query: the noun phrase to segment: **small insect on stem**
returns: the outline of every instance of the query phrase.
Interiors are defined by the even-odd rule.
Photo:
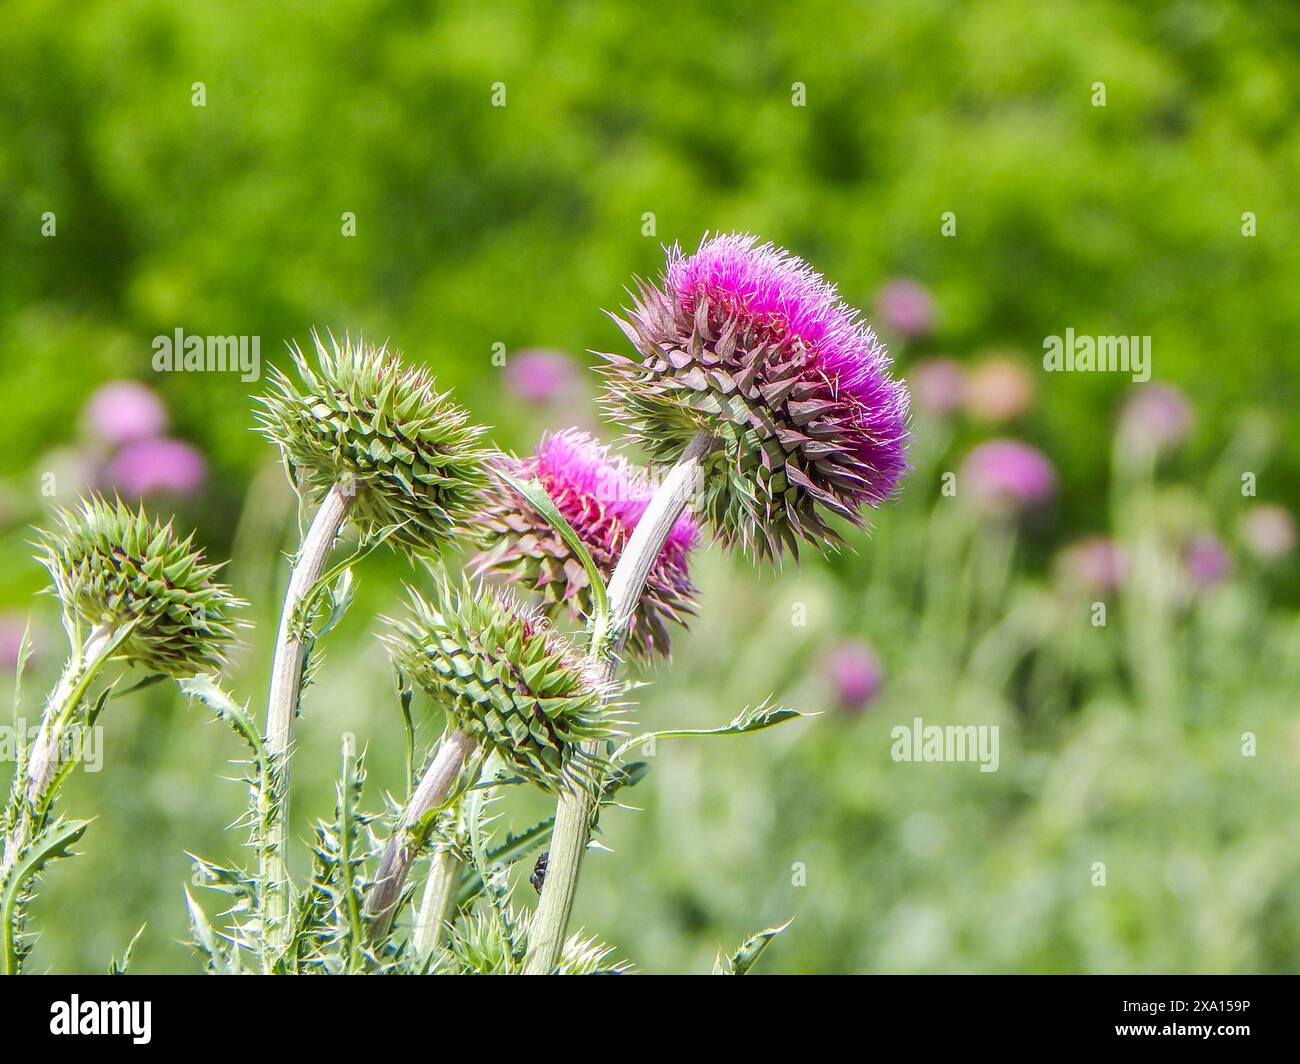
[[[539,895],[541,894],[546,875],[549,856],[549,851],[543,850],[537,859],[532,873],[529,878],[529,881]]]

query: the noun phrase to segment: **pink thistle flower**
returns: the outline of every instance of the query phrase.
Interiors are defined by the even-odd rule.
[[[167,413],[161,400],[154,391],[136,381],[124,380],[103,385],[92,394],[84,409],[85,422],[92,433],[106,443],[116,446],[159,435],[166,428]]]
[[[607,354],[605,405],[658,462],[674,462],[699,430],[711,434],[715,447],[705,459],[704,509],[720,538],[758,557],[778,559],[786,548],[797,555],[799,540],[831,547],[841,538],[828,522],[834,516],[861,526],[861,507],[880,505],[892,496],[906,470],[908,396],[904,386],[890,375],[891,361],[875,334],[809,265],[786,251],[744,234],[706,238],[693,256],[672,247],[661,289],[640,282],[634,306],[616,321],[640,354],[639,359]]]
[[[581,539],[607,581],[653,494],[653,486],[643,472],[610,452],[595,437],[574,428],[542,437],[534,455],[524,458],[502,457],[500,466],[517,480],[538,479]],[[495,572],[541,596],[549,613],[564,604],[574,617],[591,613],[592,603],[587,571],[548,521],[503,481],[481,519],[483,552],[474,559],[475,573]],[[698,528],[687,514],[675,523],[649,575],[643,595],[629,627],[628,648],[640,657],[670,653],[668,622],[683,624],[694,614],[695,589],[689,578],[689,554],[699,539]]]
[[[833,647],[826,657],[825,666],[838,703],[845,710],[861,711],[877,696],[883,685],[884,677],[883,669],[877,656],[870,646],[859,640],[846,640]]]
[[[1273,560],[1286,556],[1294,551],[1297,539],[1295,522],[1291,514],[1281,506],[1263,502],[1250,508],[1241,520],[1241,533],[1244,543],[1254,556],[1265,561]]]
[[[930,332],[934,325],[936,316],[934,302],[928,290],[921,283],[909,278],[898,278],[890,281],[883,285],[876,295],[876,313],[883,327],[906,338],[915,338]]]
[[[158,438],[138,440],[128,444],[115,455],[106,468],[105,477],[110,487],[124,496],[141,497],[161,492],[181,495],[192,494],[201,488],[206,478],[206,462],[200,453],[190,444],[175,439]]]
[[[966,373],[961,364],[950,358],[935,357],[918,362],[907,378],[917,408],[927,413],[940,417],[949,415],[962,405],[966,384]]]
[[[1191,403],[1180,389],[1164,383],[1146,383],[1133,386],[1121,411],[1119,431],[1126,442],[1158,454],[1174,450],[1188,438],[1194,426],[1194,418]]]
[[[1184,547],[1182,558],[1184,569],[1196,589],[1206,589],[1224,580],[1231,574],[1233,567],[1231,555],[1218,537],[1208,532],[1192,537]]]
[[[532,348],[518,352],[509,358],[505,368],[504,381],[507,391],[526,402],[540,405],[557,402],[573,395],[578,386],[578,377],[573,360],[563,352],[541,348]]]
[[[980,509],[996,513],[1022,513],[1041,507],[1053,497],[1056,487],[1056,474],[1051,462],[1042,452],[1025,443],[1012,439],[995,439],[979,445],[968,454],[960,470],[959,484]]]
[[[1065,580],[1087,591],[1111,592],[1126,584],[1129,572],[1129,559],[1126,551],[1111,538],[1104,536],[1093,536],[1078,541],[1063,550],[1057,560],[1058,570]]]
[[[991,423],[1003,423],[1013,420],[1029,409],[1034,397],[1034,381],[1029,371],[1021,362],[1009,357],[994,357],[982,361],[967,375],[965,399],[968,412],[976,419]]]

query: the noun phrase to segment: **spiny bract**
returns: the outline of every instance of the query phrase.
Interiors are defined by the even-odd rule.
[[[409,618],[392,622],[384,640],[397,667],[449,713],[456,727],[505,759],[525,777],[553,791],[569,783],[589,783],[596,762],[580,748],[583,742],[613,736],[621,723],[613,719],[603,691],[581,659],[539,613],[520,607],[505,593],[484,588],[453,588],[444,582],[431,603],[412,591]]]
[[[202,554],[192,549],[193,535],[180,541],[170,524],[150,520],[142,509],[135,512],[122,503],[95,498],[83,499],[79,509],[59,511],[57,528],[40,533],[38,559],[50,573],[65,612],[89,627],[104,626],[113,631],[132,624],[130,633],[119,645],[114,654],[154,671],[181,678],[219,667],[235,632],[231,612],[243,604],[226,586],[212,579],[221,566],[205,564]]]
[[[607,353],[605,406],[656,461],[674,462],[701,429],[714,437],[715,447],[706,458],[702,508],[725,544],[737,543],[752,556],[778,559],[787,547],[796,557],[800,539],[821,547],[834,546],[841,538],[827,520],[834,515],[861,526],[860,508],[880,505],[892,495],[906,468],[907,392],[890,374],[890,358],[873,333],[810,266],[788,252],[746,234],[707,238],[689,258],[673,246],[661,289],[642,282],[626,318],[611,315],[639,352],[639,360]]]
[[[643,472],[610,452],[590,434],[571,429],[543,437],[533,457],[499,459],[503,469],[517,480],[537,479],[581,539],[606,581],[610,578],[627,542],[653,496],[653,486]],[[573,616],[590,615],[593,605],[587,570],[547,519],[507,483],[503,483],[491,497],[481,524],[480,540],[486,549],[475,560],[478,572],[496,572],[542,596],[543,608],[550,612],[565,604]],[[694,590],[688,571],[689,552],[698,539],[698,530],[689,516],[684,516],[673,526],[651,571],[629,627],[627,646],[640,656],[669,653],[668,622],[684,623],[694,612]]]
[[[350,517],[366,535],[393,529],[390,541],[413,553],[436,553],[456,535],[465,520],[478,510],[490,452],[479,444],[485,428],[469,423],[467,413],[436,388],[425,370],[406,368],[394,353],[346,338],[341,345],[331,336],[328,349],[313,331],[317,367],[313,368],[296,344],[290,350],[304,389],[300,391],[279,369],[272,369],[272,391],[258,400],[266,408],[259,416],[263,432],[280,447],[288,463],[299,472],[318,499],[336,485],[356,493]]]

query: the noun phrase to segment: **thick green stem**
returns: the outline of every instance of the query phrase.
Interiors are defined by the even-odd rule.
[[[597,660],[601,681],[610,686],[631,620],[648,577],[670,532],[698,487],[703,472],[702,461],[714,442],[708,433],[701,431],[692,439],[674,467],[668,472],[637,524],[619,560],[609,584],[610,638],[593,640],[592,651]],[[575,786],[565,791],[559,800],[543,889],[531,926],[524,974],[549,974],[555,970],[563,947],[599,793],[596,789]]]
[[[287,862],[290,766],[293,742],[293,729],[300,693],[307,642],[305,618],[298,616],[302,602],[324,572],[326,563],[355,496],[340,483],[324,496],[301,545],[282,608],[268,700],[266,735],[274,798],[264,876],[272,885],[268,895],[267,928],[273,932],[287,930],[291,888]]]
[[[453,911],[463,871],[463,863],[449,850],[443,849],[434,856],[417,915],[413,943],[416,957],[425,957],[439,946],[444,928]]]

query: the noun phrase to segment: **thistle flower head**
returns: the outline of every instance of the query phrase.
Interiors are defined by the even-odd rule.
[[[994,439],[981,444],[968,454],[960,470],[959,483],[978,508],[984,511],[1004,515],[1022,513],[1043,505],[1054,495],[1057,483],[1055,470],[1048,458],[1036,448],[1015,439]]]
[[[243,603],[214,578],[219,566],[205,563],[202,554],[193,549],[193,535],[181,540],[169,524],[149,520],[143,510],[133,511],[122,503],[95,498],[83,500],[79,509],[59,512],[55,529],[40,533],[38,558],[49,572],[66,614],[88,627],[104,626],[114,631],[130,625],[129,633],[114,654],[152,671],[180,677],[219,667],[235,630],[230,614]]]
[[[504,593],[483,588],[455,588],[443,583],[431,602],[412,592],[409,616],[392,622],[383,639],[396,666],[447,712],[457,728],[498,754],[525,777],[549,789],[589,779],[596,762],[581,750],[582,742],[610,737],[617,729],[602,686],[568,644],[539,613],[520,606]]]
[[[890,374],[890,359],[873,333],[810,266],[788,252],[744,234],[707,238],[693,256],[672,248],[662,289],[641,283],[633,307],[616,321],[640,353],[638,360],[606,354],[607,406],[657,461],[675,461],[698,430],[710,432],[717,444],[705,461],[704,509],[724,543],[738,543],[755,557],[779,558],[786,548],[796,555],[800,539],[820,546],[833,546],[840,538],[827,519],[837,516],[860,526],[862,506],[878,506],[892,495],[906,469],[907,392]]]
[[[302,386],[301,390],[277,369],[272,371],[272,391],[258,400],[266,407],[259,415],[262,431],[279,446],[284,456],[318,498],[338,484],[356,495],[350,516],[364,534],[393,530],[390,541],[414,553],[434,553],[441,549],[478,508],[486,477],[487,450],[479,444],[484,428],[471,424],[465,411],[437,390],[425,370],[406,368],[394,353],[345,338],[341,345],[331,336],[328,348],[314,332],[315,366],[295,345],[290,349]]]
[[[532,457],[500,459],[503,469],[517,480],[538,479],[582,541],[606,580],[610,578],[627,542],[653,496],[653,486],[643,472],[615,455],[590,434],[571,429],[543,437]],[[477,573],[495,572],[539,595],[548,614],[565,605],[573,616],[590,615],[593,605],[587,570],[547,519],[505,482],[487,505],[481,524],[484,550],[476,560]],[[694,589],[688,571],[689,552],[698,540],[698,528],[688,515],[676,522],[651,570],[629,627],[627,647],[639,656],[670,652],[669,622],[683,623],[694,614]]]

